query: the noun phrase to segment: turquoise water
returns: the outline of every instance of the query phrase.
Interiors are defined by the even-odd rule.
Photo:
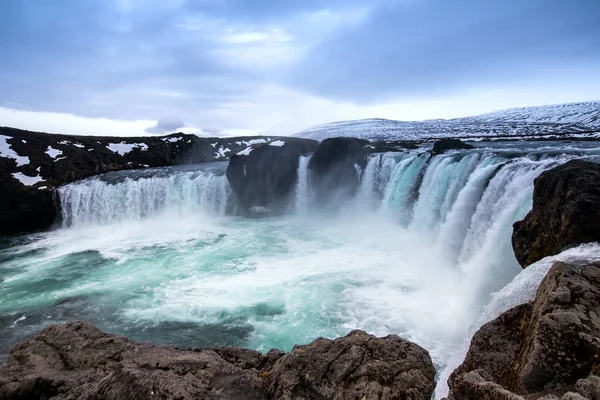
[[[190,347],[233,345],[267,351],[273,347],[288,351],[295,344],[307,343],[320,336],[336,337],[358,328],[377,335],[398,334],[427,348],[441,370],[455,347],[461,344],[493,293],[501,289],[520,272],[510,246],[511,225],[530,210],[534,178],[543,171],[575,157],[595,158],[600,151],[590,144],[556,145],[541,149],[535,144],[508,144],[432,157],[424,153],[392,153],[373,156],[362,175],[359,196],[342,204],[335,215],[323,214],[313,202],[308,171],[300,170],[297,197],[298,209],[283,218],[248,219],[232,216],[236,205],[224,175],[224,164],[114,173],[69,185],[60,190],[64,218],[54,231],[4,239],[0,242],[0,357],[4,358],[10,347],[48,324],[77,319],[86,319],[108,332],[125,335],[136,340]]]

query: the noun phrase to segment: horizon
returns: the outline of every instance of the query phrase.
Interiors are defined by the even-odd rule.
[[[600,90],[600,56],[594,49],[600,38],[596,15],[600,15],[600,4],[590,0],[566,3],[560,0],[521,2],[514,0],[501,2],[485,0],[474,5],[462,1],[416,0],[365,1],[313,0],[306,2],[280,2],[265,0],[248,4],[235,0],[227,0],[216,3],[187,0],[169,0],[159,4],[145,0],[111,0],[103,3],[60,0],[55,2],[7,0],[0,5],[0,31],[4,39],[0,45],[5,62],[0,67],[0,125],[35,131],[108,136],[148,136],[184,132],[203,136],[290,135],[318,125],[351,120],[378,119],[418,121],[467,117],[514,108],[597,101]]]

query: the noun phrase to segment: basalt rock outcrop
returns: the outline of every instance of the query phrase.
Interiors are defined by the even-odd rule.
[[[435,369],[426,350],[395,335],[379,338],[374,337],[362,331],[353,331],[343,338],[332,340],[320,338],[305,346],[296,346],[293,351],[278,360],[275,364],[269,389],[274,398],[284,400],[299,399],[332,400],[361,399],[392,399],[429,400],[435,387]]]
[[[74,322],[63,325],[50,326],[24,343],[13,348],[6,363],[0,367],[0,399],[135,399],[305,399],[397,399],[408,400],[429,399],[434,387],[434,368],[427,352],[418,346],[395,336],[376,338],[360,331],[351,332],[348,336],[334,340],[319,339],[306,346],[299,346],[286,355],[276,349],[264,354],[251,350],[236,348],[191,349],[187,350],[136,343],[122,337],[105,334],[87,322]]]
[[[565,164],[542,173],[535,181],[532,210],[523,220],[515,223],[512,238],[512,242],[515,255],[520,264],[524,267],[544,257],[557,254],[570,247],[587,242],[600,241],[600,164],[579,160],[573,160]]]
[[[104,172],[127,169],[156,167],[227,160],[231,155],[246,148],[252,142],[266,142],[278,138],[254,137],[232,138],[203,138],[193,135],[178,133],[166,136],[138,137],[99,137],[51,134],[0,127],[0,234],[8,234],[33,231],[48,228],[55,219],[58,211],[53,201],[52,188]]]
[[[319,142],[307,139],[287,138],[273,142],[256,144],[231,157],[226,174],[229,182],[241,208],[239,212],[244,215],[254,217],[274,215],[281,214],[287,210],[291,203],[298,177],[297,173],[300,155],[314,152]]]
[[[458,139],[442,139],[435,142],[432,151],[431,150],[432,155],[442,154],[449,150],[456,149],[473,149],[473,146]]]
[[[509,400],[540,399],[600,399],[600,297],[600,264],[594,263],[579,265],[557,262],[551,268],[542,282],[532,303],[517,306],[482,327],[473,337],[469,351],[462,365],[449,378],[450,400],[504,399]]]
[[[309,162],[308,167],[311,174],[316,200],[321,206],[329,205],[336,208],[346,199],[353,197],[356,193],[359,187],[361,171],[365,169],[368,155],[375,149],[369,141],[362,139],[337,137],[323,140],[319,145]]]

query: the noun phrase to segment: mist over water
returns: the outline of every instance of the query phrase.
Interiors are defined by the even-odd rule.
[[[513,222],[523,218],[531,207],[533,181],[541,172],[577,157],[598,157],[600,150],[584,144],[573,146],[559,143],[546,149],[530,144],[508,144],[435,156],[423,151],[372,155],[363,171],[356,196],[340,204],[336,213],[322,211],[314,199],[307,156],[300,159],[294,212],[280,218],[246,219],[234,216],[235,202],[224,174],[225,164],[114,173],[67,185],[59,190],[62,212],[61,227],[51,232],[13,238],[0,245],[0,353],[44,325],[74,319],[86,319],[105,330],[140,340],[189,346],[236,345],[266,351],[273,347],[288,351],[296,344],[307,343],[320,336],[336,337],[358,328],[380,336],[395,333],[428,349],[442,375],[464,355],[464,342],[473,332],[473,327],[526,299],[519,290],[493,296],[515,278],[531,283],[543,275],[521,270],[514,257],[510,242]]]

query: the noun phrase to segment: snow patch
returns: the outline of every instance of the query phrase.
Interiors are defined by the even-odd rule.
[[[59,156],[62,155],[62,151],[58,149],[55,149],[50,146],[49,145],[45,153],[52,158],[55,159]]]
[[[270,142],[269,145],[279,147],[283,146],[285,143],[284,141],[280,140],[275,140],[277,141]]]
[[[228,148],[226,148],[220,147],[218,151],[216,152],[215,153],[215,157],[219,158],[223,158],[227,157],[226,152],[229,152],[232,151]]]
[[[80,148],[85,148],[85,146],[79,143],[73,143],[73,146]]]
[[[5,135],[0,135],[0,157],[10,158],[15,160],[18,166],[26,165],[30,163],[29,156],[21,156],[17,154],[13,149],[12,151],[11,145],[6,142],[13,137],[3,136]]]
[[[25,175],[21,172],[17,172],[12,174],[13,177],[18,180],[24,185],[27,186],[31,186],[36,184],[37,183],[44,181],[44,179],[40,176],[32,177]]]
[[[119,143],[110,143],[106,148],[113,152],[120,154],[122,156],[128,153],[137,147],[142,151],[148,151],[148,145],[144,143],[134,143],[130,144],[130,143],[121,142]]]
[[[183,139],[183,137],[174,137],[170,138],[165,138],[161,139],[166,143],[168,142],[170,143],[174,143],[179,141]]]
[[[211,143],[211,146],[214,148],[216,148],[216,145],[219,143],[217,142],[213,143]]]
[[[243,150],[237,153],[237,155],[243,155],[247,156],[252,152],[253,148],[252,147],[248,147]]]
[[[246,142],[249,145],[253,145],[262,143],[266,143],[269,142],[265,139],[253,139]]]

